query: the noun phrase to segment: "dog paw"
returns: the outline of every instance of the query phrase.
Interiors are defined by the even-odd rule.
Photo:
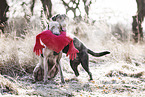
[[[49,82],[45,81],[44,80],[43,84],[47,84]]]

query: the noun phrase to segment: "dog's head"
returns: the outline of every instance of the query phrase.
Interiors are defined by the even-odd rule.
[[[56,21],[51,21],[53,22],[49,22],[49,30],[51,30],[53,34],[58,35],[60,35],[60,26],[58,22]]]
[[[66,22],[67,16],[64,14],[58,14],[52,17],[52,21],[56,21],[60,24],[62,28],[66,28]]]

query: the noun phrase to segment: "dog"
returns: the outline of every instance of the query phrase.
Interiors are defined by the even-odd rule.
[[[37,73],[40,68],[43,68],[44,70],[44,83],[46,83],[48,79],[48,73],[51,73],[47,71],[50,70],[47,68],[51,65],[56,66],[58,66],[59,72],[60,72],[61,80],[62,83],[65,83],[61,67],[60,62],[60,60],[62,56],[62,51],[58,53],[57,53],[52,50],[51,50],[45,46],[42,51],[43,55],[40,55],[39,58],[39,62],[36,66],[33,71],[33,80],[36,81],[36,79]],[[60,26],[58,22],[54,21],[53,22],[49,22],[49,30],[51,30],[53,34],[58,35],[60,35]]]
[[[91,54],[92,56],[99,57],[109,54],[111,53],[109,51],[99,52],[101,53],[96,53],[86,47],[77,37],[73,37],[73,41],[75,48],[77,48],[79,50],[79,54],[78,52],[77,55],[76,59],[72,60],[70,60],[70,63],[71,67],[73,70],[77,78],[79,75],[79,73],[77,68],[79,64],[81,64],[85,71],[88,73],[90,80],[93,80],[92,75],[92,74],[89,69],[89,55],[87,54]],[[62,31],[66,31],[66,24],[65,19],[66,21],[67,17],[65,14],[58,14],[52,17],[52,21],[56,21],[60,24],[61,28]],[[65,53],[67,53],[69,46],[67,45],[63,50],[62,52]]]

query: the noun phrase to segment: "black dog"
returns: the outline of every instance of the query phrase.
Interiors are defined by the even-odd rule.
[[[92,74],[89,70],[89,58],[88,53],[92,55],[92,56],[99,57],[103,56],[107,54],[111,54],[110,53],[109,51],[99,52],[101,53],[96,53],[89,49],[84,46],[84,44],[75,37],[74,36],[73,41],[75,48],[77,48],[79,50],[79,54],[78,52],[77,55],[76,59],[72,60],[70,60],[70,64],[76,76],[79,76],[79,73],[77,68],[80,63],[81,63],[82,66],[88,74],[90,78],[90,80],[93,80],[92,75]],[[59,22],[59,23],[62,27],[63,29],[62,30],[66,28],[63,28],[65,24],[64,25],[65,21],[66,15],[62,14],[62,15],[59,14],[57,15],[51,18],[53,19],[51,20],[55,21]],[[66,46],[63,50],[63,53],[67,53],[69,46],[70,45]]]

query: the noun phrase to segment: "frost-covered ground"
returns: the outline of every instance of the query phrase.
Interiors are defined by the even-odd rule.
[[[66,69],[63,70],[64,75],[66,82],[65,84],[61,84],[60,81],[59,75],[56,76],[53,81],[49,81],[47,84],[43,84],[43,82],[37,82],[34,84],[31,79],[31,75],[18,78],[19,79],[17,83],[14,83],[20,87],[16,88],[18,92],[18,95],[13,95],[14,97],[16,96],[25,97],[41,97],[39,96],[46,97],[144,97],[145,95],[145,76],[141,73],[144,73],[144,66],[135,66],[121,62],[117,63],[104,62],[100,62],[103,61],[101,59],[99,63],[93,60],[93,62],[90,62],[90,69],[93,75],[94,80],[92,81],[88,81],[88,76],[84,70],[80,68],[80,75],[77,79],[72,77],[74,74],[70,71]],[[7,94],[7,97],[11,96],[13,96],[9,94],[6,93],[5,95],[0,95],[2,96],[6,96]],[[68,64],[63,64],[63,68],[64,66]]]

